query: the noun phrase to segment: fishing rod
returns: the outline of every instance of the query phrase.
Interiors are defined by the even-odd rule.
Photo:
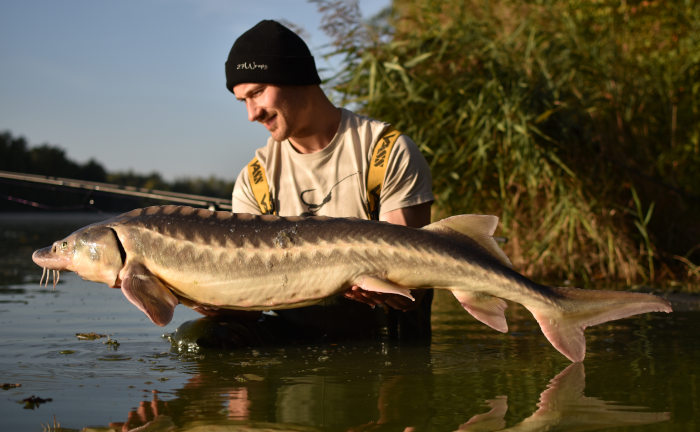
[[[6,179],[33,183],[46,184],[54,186],[86,190],[112,194],[145,198],[187,205],[207,208],[211,210],[232,210],[231,201],[226,199],[215,197],[143,188],[107,183],[94,182],[67,178],[40,175],[5,171],[0,170],[0,179]]]

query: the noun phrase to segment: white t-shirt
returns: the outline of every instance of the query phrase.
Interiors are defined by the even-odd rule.
[[[315,153],[303,154],[297,152],[288,140],[279,142],[269,138],[266,146],[257,150],[256,155],[266,174],[271,195],[280,216],[316,215],[367,218],[365,210],[367,199],[367,174],[373,149],[378,140],[389,125],[341,108],[341,120],[337,133],[326,148]],[[397,140],[390,155],[380,198],[380,215],[397,209],[433,201],[432,180],[428,164],[413,141],[402,134]],[[243,168],[237,178],[232,195],[233,212],[257,214],[261,213],[251,188],[247,167]]]

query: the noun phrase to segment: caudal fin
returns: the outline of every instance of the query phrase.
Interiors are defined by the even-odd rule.
[[[580,362],[585,358],[586,344],[584,330],[590,326],[647,312],[672,312],[671,305],[664,299],[648,294],[598,290],[588,290],[573,288],[551,287],[557,306],[541,305],[525,305],[538,322],[544,334],[553,346],[565,356],[573,362]]]

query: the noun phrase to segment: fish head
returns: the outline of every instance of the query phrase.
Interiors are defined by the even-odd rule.
[[[32,260],[40,267],[51,270],[64,271],[73,271],[84,279],[97,282],[101,282],[113,287],[117,286],[119,272],[123,266],[125,254],[117,235],[113,229],[103,225],[90,225],[74,232],[64,239],[56,241],[50,246],[35,251],[32,256]]]

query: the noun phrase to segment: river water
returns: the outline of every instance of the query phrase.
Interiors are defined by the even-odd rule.
[[[63,272],[58,286],[39,286],[41,270],[30,261],[31,253],[90,221],[105,218],[98,215],[0,215],[0,431],[73,430],[98,431],[282,431],[531,431],[689,431],[700,430],[700,313],[683,302],[673,314],[648,314],[587,329],[588,354],[585,362],[572,364],[549,345],[532,317],[517,304],[507,310],[510,332],[502,335],[475,321],[448,295],[437,294],[433,309],[433,338],[428,345],[411,345],[374,341],[215,351],[198,350],[169,342],[181,324],[201,318],[183,305],[177,308],[173,322],[163,328],[156,327],[117,290]]]

